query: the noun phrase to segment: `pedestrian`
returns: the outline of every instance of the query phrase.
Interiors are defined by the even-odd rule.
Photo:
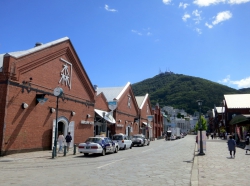
[[[212,132],[211,135],[212,141],[214,136]]]
[[[235,159],[236,147],[236,143],[232,136],[230,136],[228,142],[227,141],[228,145],[228,149],[230,153],[231,158],[232,158],[234,157]],[[234,154],[233,153],[233,157],[232,156],[232,150]]]
[[[67,145],[67,153],[69,150],[70,144],[72,140],[72,138],[70,134],[72,133],[68,132],[67,136],[65,138]]]
[[[249,142],[250,138],[250,133],[247,133],[246,137],[245,138],[245,148],[244,148],[246,151],[246,155],[248,150],[249,151],[250,150],[250,146]]]
[[[64,133],[61,133],[58,138],[59,148],[58,153],[61,151],[63,151],[64,141],[65,140],[63,134]]]

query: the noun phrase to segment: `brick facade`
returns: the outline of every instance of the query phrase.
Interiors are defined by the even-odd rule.
[[[3,72],[0,72],[0,86],[1,96],[0,103],[7,106],[0,108],[0,139],[3,139],[1,149],[1,155],[17,152],[38,150],[39,149],[51,149],[52,143],[52,135],[53,123],[56,118],[56,113],[49,112],[51,108],[56,108],[56,97],[52,94],[55,87],[60,86],[64,91],[63,99],[59,97],[58,108],[58,118],[64,118],[62,125],[60,129],[66,134],[70,122],[74,122],[74,143],[79,143],[83,141],[88,137],[93,135],[93,125],[85,125],[81,124],[82,120],[88,121],[93,121],[93,118],[88,118],[87,114],[94,115],[95,91],[69,39],[65,38],[64,40],[53,44],[47,47],[39,46],[43,49],[31,52],[19,57],[15,57],[6,55],[3,62]],[[73,67],[68,69],[72,76],[70,77],[71,83],[71,88],[64,83],[59,83],[61,76],[62,69],[66,64],[63,60],[70,62]],[[42,105],[36,101],[37,96],[43,94],[49,99]],[[27,109],[22,108],[22,103],[29,104]],[[73,111],[76,113],[74,116],[70,113]],[[7,93],[7,101],[5,98]],[[6,80],[8,80],[8,85]]]

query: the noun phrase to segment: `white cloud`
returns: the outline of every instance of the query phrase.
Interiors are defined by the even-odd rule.
[[[225,78],[221,80],[219,80],[219,82],[225,84],[230,83],[230,75],[227,75],[226,78]]]
[[[136,34],[140,36],[151,36],[152,34],[152,32],[148,31],[151,29],[149,28],[145,29],[141,29],[143,30],[141,32],[133,29],[132,28],[131,32]]]
[[[249,88],[250,86],[250,77],[247,77],[247,78],[239,80],[240,81],[232,81],[229,83],[237,85],[239,89],[240,88]]]
[[[188,15],[190,14],[185,13],[182,18],[183,21],[185,21],[192,16]]]
[[[195,28],[195,30],[198,34],[202,34],[202,33],[201,29],[197,28]]]
[[[163,3],[167,5],[171,3],[171,0],[163,0]]]
[[[187,6],[189,6],[189,4],[181,2],[180,1],[179,8],[183,7],[184,10],[185,8],[186,10]]]
[[[227,20],[231,18],[232,18],[232,13],[229,11],[226,11],[218,13],[215,19],[212,23],[214,25],[218,24],[219,23]]]
[[[136,34],[141,36],[142,34],[136,30],[132,30],[130,31]]]
[[[228,3],[231,4],[240,4],[250,2],[250,0],[229,0]]]
[[[202,11],[198,11],[197,9],[193,11],[192,14],[193,15],[196,17],[192,20],[194,20],[196,24],[199,24],[202,19],[201,16]]]
[[[227,1],[225,0],[194,0],[193,3],[199,6],[208,6],[217,4],[221,3],[225,3]]]
[[[205,25],[206,26],[211,29],[212,27],[213,29],[213,25],[211,25],[206,22]]]
[[[237,85],[238,88],[249,88],[250,86],[250,77],[247,77],[243,79],[234,81],[230,79],[230,75],[227,75],[225,79],[219,80],[218,82],[223,84],[230,85],[230,84],[233,85],[231,84]]]
[[[118,11],[114,9],[110,9],[108,5],[104,5],[106,6],[104,7],[107,11],[116,12]]]

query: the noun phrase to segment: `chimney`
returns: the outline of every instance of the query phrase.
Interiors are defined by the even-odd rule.
[[[35,47],[41,46],[43,44],[39,42],[37,42],[36,44],[35,42]]]

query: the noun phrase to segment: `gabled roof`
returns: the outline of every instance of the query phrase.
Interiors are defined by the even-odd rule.
[[[63,42],[67,40],[69,40],[69,38],[67,37],[65,37],[60,39],[44,44],[40,45],[30,49],[22,51],[11,52],[3,54],[0,54],[0,72],[2,71],[3,61],[4,56],[11,56],[17,58],[33,53],[43,49],[48,48],[59,43]]]
[[[135,96],[135,98],[139,107],[139,109],[142,109],[148,97],[148,94],[144,95],[146,96]]]
[[[100,88],[98,87],[97,91],[97,95],[99,95],[102,91],[105,97],[106,97],[107,101],[118,100],[119,100],[119,99],[125,91],[130,85],[130,82],[129,82],[123,87],[112,87]]]
[[[231,109],[236,108],[236,109],[243,108],[250,108],[250,94],[233,94],[231,95],[224,95],[226,104],[227,104],[227,108]]]

